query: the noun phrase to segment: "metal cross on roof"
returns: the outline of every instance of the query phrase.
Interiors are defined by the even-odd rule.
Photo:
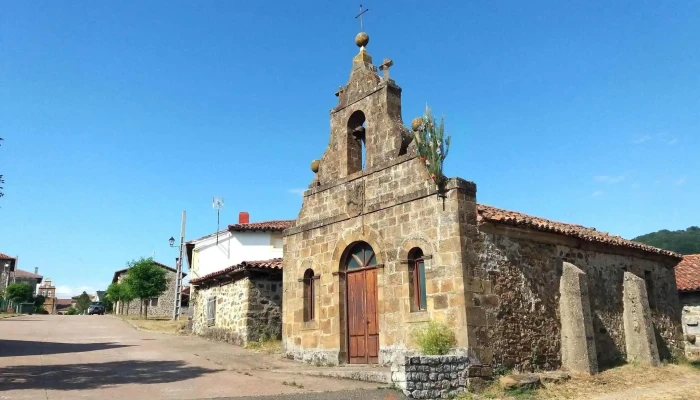
[[[366,9],[362,10],[362,6],[360,3],[360,13],[355,17],[356,19],[359,18],[360,20],[360,31],[363,31],[363,22],[362,17],[363,19],[363,14],[370,10]]]

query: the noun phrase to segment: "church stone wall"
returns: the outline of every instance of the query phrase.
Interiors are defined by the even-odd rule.
[[[611,366],[626,359],[625,330],[623,316],[623,275],[626,269],[644,278],[646,270],[653,286],[650,302],[654,304],[651,315],[661,358],[669,359],[680,346],[678,321],[680,320],[678,298],[675,294],[675,281],[673,268],[658,260],[643,258],[638,254],[624,254],[619,250],[601,245],[596,249],[582,249],[580,245],[554,243],[568,238],[556,238],[550,243],[541,243],[536,235],[507,228],[501,230],[487,227],[481,230],[478,256],[480,268],[472,274],[474,292],[468,295],[468,303],[484,310],[485,322],[477,329],[475,341],[478,355],[482,362],[525,370],[536,368],[552,369],[561,367],[560,283],[563,261],[573,264],[586,274],[597,360],[601,367]]]
[[[346,360],[345,281],[341,272],[344,251],[355,242],[364,241],[371,245],[382,267],[378,270],[379,362],[387,365],[396,356],[412,351],[416,346],[412,341],[412,330],[431,320],[446,322],[457,334],[458,348],[466,351],[467,343],[461,249],[463,226],[476,226],[475,215],[468,221],[460,221],[459,210],[464,207],[475,209],[475,184],[461,180],[450,180],[446,199],[438,198],[428,178],[425,168],[415,156],[408,155],[341,179],[338,182],[307,191],[297,225],[285,232],[283,332],[285,350],[289,357],[314,363],[337,364]],[[432,258],[426,259],[427,311],[411,312],[408,264],[404,261],[413,247],[419,247]],[[303,321],[303,283],[299,281],[308,267],[321,277],[316,287],[318,308],[316,319],[309,322]]]

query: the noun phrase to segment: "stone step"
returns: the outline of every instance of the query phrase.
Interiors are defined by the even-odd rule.
[[[304,368],[292,370],[270,370],[275,372],[294,373],[304,375],[326,377],[341,379],[345,379],[381,383],[389,385],[392,383],[391,378],[391,371],[389,367],[330,367],[326,368],[322,367],[316,367],[314,368]]]

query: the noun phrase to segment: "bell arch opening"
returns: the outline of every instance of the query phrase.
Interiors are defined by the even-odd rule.
[[[358,110],[351,114],[348,120],[347,127],[347,174],[351,174],[363,170],[366,166],[366,129],[365,124],[366,120],[365,115],[362,111]]]

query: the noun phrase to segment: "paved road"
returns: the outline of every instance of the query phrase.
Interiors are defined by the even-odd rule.
[[[27,399],[57,400],[62,399],[114,399],[127,400],[150,399],[203,399],[236,397],[241,400],[252,398],[289,400],[304,399],[364,399],[379,400],[399,398],[398,393],[387,390],[377,390],[380,384],[301,375],[293,371],[300,368],[299,364],[273,356],[259,355],[232,345],[208,341],[200,338],[169,335],[139,331],[119,319],[109,316],[25,316],[0,320],[0,399],[22,400]]]

